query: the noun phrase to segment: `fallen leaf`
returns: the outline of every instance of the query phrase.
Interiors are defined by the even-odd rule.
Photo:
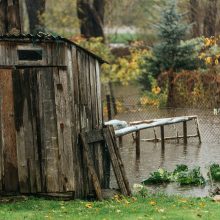
[[[84,206],[87,208],[92,208],[92,204],[90,203],[88,203]]]
[[[157,204],[156,201],[150,201],[149,204],[153,206]]]

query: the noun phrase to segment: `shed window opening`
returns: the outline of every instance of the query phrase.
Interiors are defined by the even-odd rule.
[[[18,59],[21,61],[37,61],[42,60],[43,56],[43,51],[40,49],[32,49],[34,50],[28,49],[30,50],[26,49],[20,49],[16,52],[18,52]]]

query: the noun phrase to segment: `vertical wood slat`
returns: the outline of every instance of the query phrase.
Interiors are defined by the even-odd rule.
[[[66,70],[59,69],[54,75],[55,100],[56,112],[56,116],[58,135],[59,157],[58,155],[59,167],[59,192],[73,191],[75,190],[74,183],[74,172],[72,144],[71,121],[71,109],[69,92],[68,87],[68,81],[67,74]]]
[[[13,74],[14,86],[14,97],[15,95],[14,101],[15,105],[16,129],[17,148],[18,164],[18,171],[20,187],[20,191],[23,193],[35,193],[41,191],[40,170],[40,162],[38,153],[37,138],[36,112],[37,104],[37,98],[36,94],[37,86],[36,74],[34,69],[27,69],[23,70],[15,70]]]
[[[98,105],[99,121],[99,125],[98,123],[99,128],[102,126],[103,122],[102,104],[101,91],[101,84],[100,69],[100,65],[98,61],[96,59],[96,75],[97,91],[97,95]]]
[[[41,136],[42,140],[41,140],[43,167],[42,167],[45,178],[45,188],[46,192],[59,192],[59,185],[58,181],[59,177],[58,168],[58,156],[59,158],[58,150],[57,127],[55,119],[55,105],[54,90],[53,77],[52,73],[58,70],[57,69],[51,68],[47,68],[46,70],[44,69],[41,70],[41,84],[39,90],[41,90],[41,108],[42,113],[41,130]]]
[[[76,148],[75,152],[77,160],[76,159],[75,170],[75,183],[76,187],[75,196],[77,198],[83,198],[85,197],[87,192],[84,186],[85,185],[85,181],[83,171],[83,160],[82,151],[79,145],[78,140],[78,136],[80,132],[81,128],[80,103],[81,99],[80,98],[79,74],[79,66],[77,57],[78,52],[76,48],[77,47],[72,47],[72,52],[73,74],[73,78],[74,98],[74,116],[75,120],[74,133],[75,140],[74,144]]]
[[[0,70],[0,88],[2,96],[2,110],[1,114],[2,122],[1,128],[2,126],[2,136],[3,142],[2,151],[3,161],[2,165],[4,166],[4,170],[3,177],[4,175],[3,184],[3,188],[6,192],[17,191],[18,189],[18,173],[16,149],[16,135],[14,119],[13,87],[12,72],[11,70]]]

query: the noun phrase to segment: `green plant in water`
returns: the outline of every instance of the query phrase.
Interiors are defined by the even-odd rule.
[[[144,184],[158,184],[167,183],[171,182],[171,173],[161,168],[158,169],[158,170],[152,173],[150,173],[150,177],[147,179],[141,182]]]
[[[200,171],[200,167],[196,167],[196,168],[190,170],[187,165],[181,164],[179,165],[177,165],[173,172],[169,172],[161,168],[156,171],[157,172],[150,173],[150,177],[142,182],[144,184],[160,184],[164,183],[177,182],[181,185],[204,185],[206,181],[205,180]]]
[[[220,165],[218,164],[214,163],[210,165],[208,174],[209,178],[211,175],[212,180],[216,181],[220,181]]]
[[[200,171],[200,167],[197,167],[191,170],[180,171],[179,173],[176,173],[176,182],[180,183],[180,185],[203,185],[205,184],[205,180]]]

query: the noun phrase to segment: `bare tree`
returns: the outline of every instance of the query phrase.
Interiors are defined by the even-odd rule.
[[[91,3],[90,0],[77,0],[77,14],[78,18],[80,21],[80,31],[83,36],[87,38],[94,37],[103,37],[104,40],[104,32],[103,28],[104,20],[104,16],[105,0],[93,0]]]
[[[205,10],[204,25],[203,32],[204,36],[208,37],[215,36],[216,32],[216,28],[217,12],[218,12],[217,7],[217,0],[208,0],[206,6]]]
[[[21,32],[21,26],[19,10],[19,0],[1,0],[0,3],[0,34],[4,34],[9,33],[17,34]]]
[[[44,30],[44,26],[42,22],[41,21],[41,17],[42,15],[45,11],[45,0],[26,0],[27,11],[29,20],[29,24],[30,32],[33,33],[38,32],[36,31]]]
[[[189,3],[189,7],[190,15],[189,13],[190,24],[191,22],[193,26],[192,29],[192,37],[195,37],[193,38],[200,36],[200,21],[199,17],[200,19],[199,12],[200,14],[199,5],[199,0],[190,0]]]

